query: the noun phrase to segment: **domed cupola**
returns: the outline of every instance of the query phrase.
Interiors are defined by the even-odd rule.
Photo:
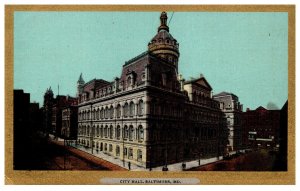
[[[159,27],[158,28],[158,32],[152,39],[149,43],[148,46],[148,51],[152,54],[157,56],[166,61],[175,65],[177,71],[178,67],[179,49],[179,45],[177,41],[169,32],[169,28],[167,25],[167,21],[168,17],[166,12],[162,12],[160,18],[161,23]]]

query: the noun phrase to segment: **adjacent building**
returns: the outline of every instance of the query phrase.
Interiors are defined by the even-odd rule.
[[[256,148],[260,148],[273,149],[278,150],[279,146],[280,119],[281,120],[280,110],[268,110],[261,106],[254,110],[247,109],[243,114],[243,126],[246,130],[248,133],[248,141],[247,143],[248,147],[256,149]]]
[[[77,105],[77,98],[71,97],[72,96],[57,95],[55,99],[53,93],[51,87],[49,87],[51,88],[47,89],[44,95],[44,105],[43,109],[44,117],[44,128],[46,132],[55,136],[56,137],[62,137],[62,127],[63,123],[62,118],[63,114],[62,110],[68,108],[73,111],[70,114],[74,112],[76,113],[76,109],[73,107]],[[64,131],[64,136],[66,135],[65,133],[66,129],[66,125]],[[72,117],[73,118],[71,119],[76,121],[76,118]],[[66,124],[65,122],[64,125]]]
[[[213,94],[213,99],[219,102],[220,108],[224,114],[225,114],[227,127],[229,132],[228,137],[227,151],[229,152],[233,151],[237,151],[243,148],[244,148],[244,144],[243,137],[244,129],[242,126],[242,111],[243,109],[241,104],[240,104],[238,96],[232,93],[225,92],[221,92],[221,93],[214,95]]]
[[[102,152],[120,159],[126,162],[130,162],[148,168],[165,165],[165,169],[169,163],[182,162],[203,158],[223,155],[226,150],[227,138],[227,129],[224,123],[224,115],[219,106],[219,102],[212,98],[212,88],[203,76],[187,82],[178,73],[179,45],[177,41],[170,33],[167,24],[167,15],[164,11],[160,17],[161,24],[158,29],[158,33],[150,40],[147,51],[126,62],[122,68],[121,76],[117,77],[112,82],[101,79],[94,79],[85,83],[81,74],[77,83],[78,107],[78,129],[77,142],[81,145],[88,147],[94,152]]]
[[[71,105],[62,109],[62,124],[61,133],[61,137],[67,140],[77,140],[77,133],[78,133],[77,129],[78,125],[77,126],[78,118],[77,105]]]
[[[13,107],[14,118],[13,121],[13,162],[14,170],[26,170],[31,169],[34,165],[34,158],[33,154],[36,150],[33,150],[33,141],[36,135],[37,131],[41,126],[42,123],[41,118],[41,112],[39,108],[39,103],[30,103],[30,94],[26,93],[22,90],[14,90]]]

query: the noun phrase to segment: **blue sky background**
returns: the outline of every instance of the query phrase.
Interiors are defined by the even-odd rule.
[[[15,12],[14,19],[14,89],[22,89],[31,94],[31,102],[36,101],[42,105],[43,95],[48,87],[52,87],[53,93],[57,95],[57,87],[59,83],[59,94],[75,96],[76,92],[76,83],[81,72],[86,82],[94,78],[100,78],[110,81],[115,77],[120,76],[123,63],[147,50],[147,44],[156,33],[159,25],[160,12]],[[215,94],[224,91],[235,93],[245,108],[255,109],[259,106],[265,106],[270,102],[275,103],[280,109],[287,99],[288,91],[288,13],[257,13],[175,12],[170,24],[170,32],[180,45],[179,71],[187,81],[191,77],[199,77],[200,73],[204,75],[212,87]],[[169,19],[173,13],[168,13]]]

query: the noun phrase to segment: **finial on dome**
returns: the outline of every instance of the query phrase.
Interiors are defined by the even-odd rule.
[[[169,27],[167,25],[167,18],[168,20],[167,13],[166,12],[162,12],[160,18],[161,24],[158,29],[158,33],[160,30],[165,30],[169,32]]]

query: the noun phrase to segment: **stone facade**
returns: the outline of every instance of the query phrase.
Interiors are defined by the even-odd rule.
[[[223,92],[220,93],[213,96],[213,99],[219,102],[220,106],[220,109],[224,112],[226,119],[227,127],[229,131],[227,148],[228,152],[233,151],[237,151],[240,149],[244,148],[243,139],[243,134],[244,130],[242,127],[242,105],[241,105],[237,96],[231,93]]]
[[[156,36],[149,42],[147,51],[128,61],[123,66],[121,76],[110,82],[100,79],[91,80],[80,87],[78,98],[78,136],[77,143],[86,146],[94,152],[102,152],[120,159],[125,162],[129,162],[148,168],[165,165],[165,167],[170,163],[190,161],[203,157],[220,156],[224,153],[227,140],[223,114],[219,107],[219,103],[211,98],[212,89],[204,77],[191,81],[185,81],[178,73],[179,45],[169,32],[169,28],[166,24],[167,14],[163,12],[161,16],[161,23]],[[83,82],[82,75],[79,81]]]

